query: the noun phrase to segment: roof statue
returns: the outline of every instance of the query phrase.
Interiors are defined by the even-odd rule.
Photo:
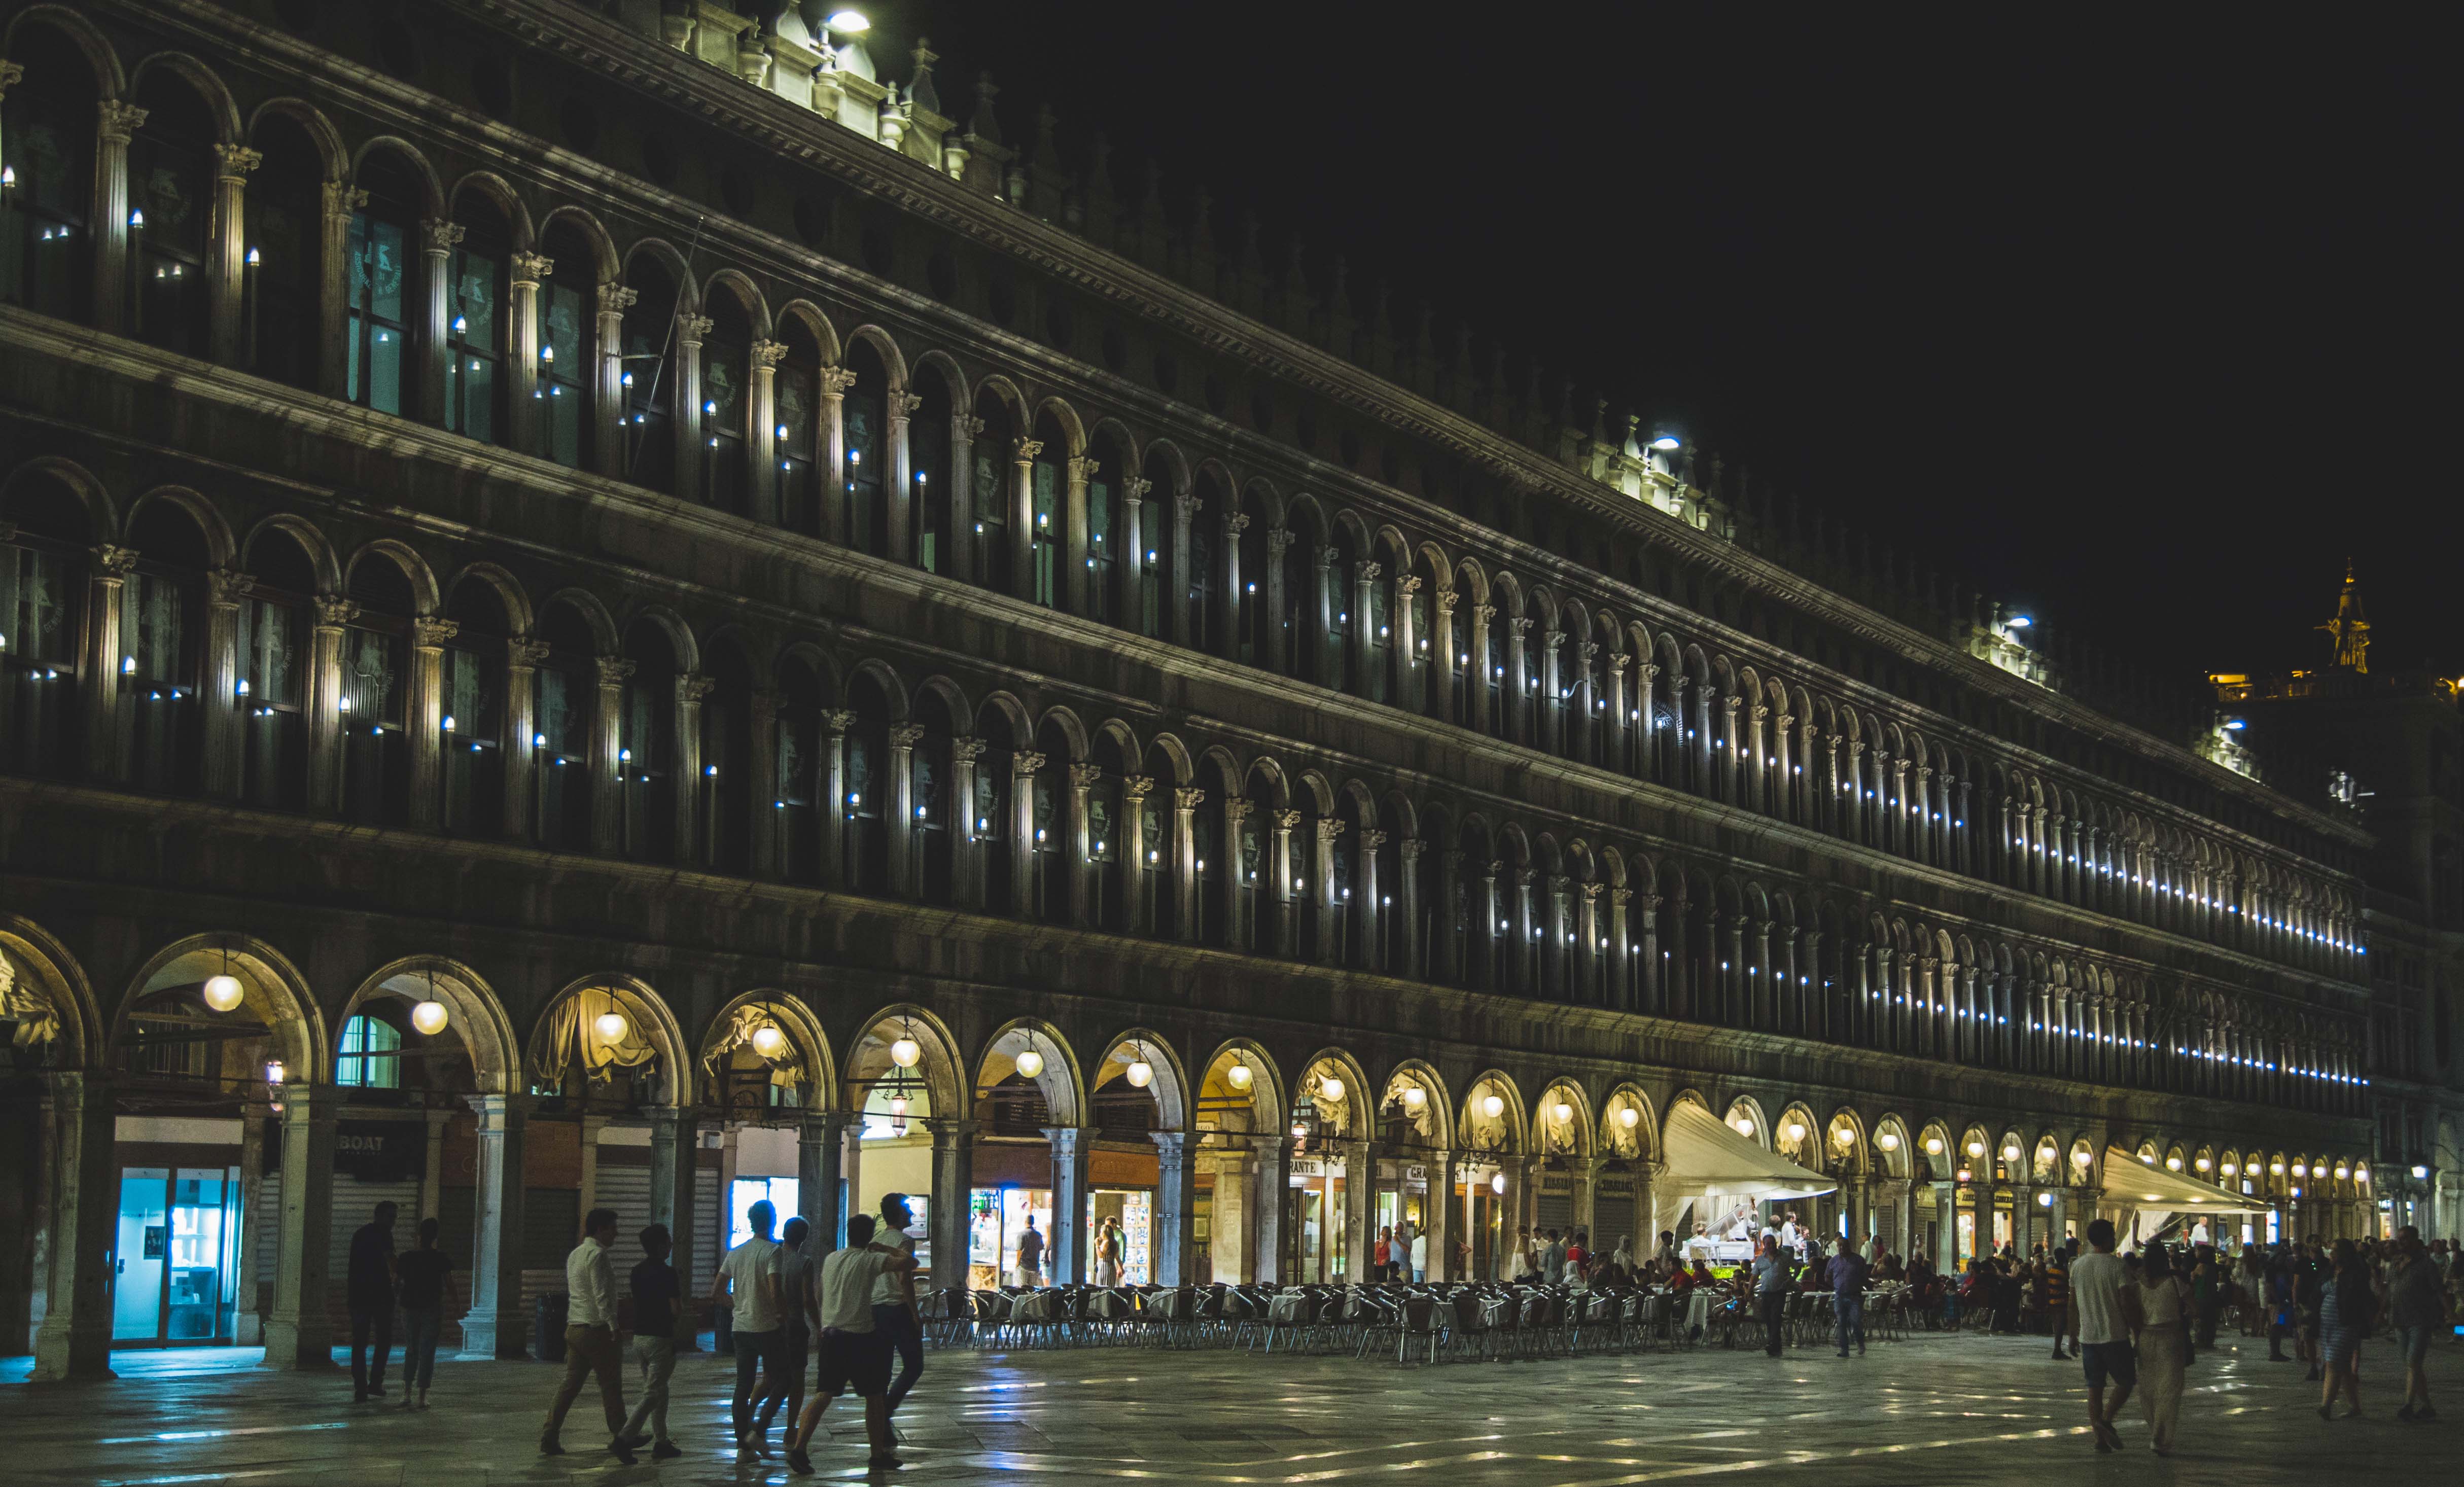
[[[2318,628],[2329,634],[2335,642],[2334,665],[2364,674],[2367,672],[2366,655],[2370,626],[2363,615],[2352,562],[2348,558],[2346,576],[2340,595],[2336,616]]]

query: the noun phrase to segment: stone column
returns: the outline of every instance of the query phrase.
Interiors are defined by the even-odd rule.
[[[1232,512],[1223,516],[1216,606],[1220,617],[1211,649],[1224,660],[1238,660],[1243,627],[1249,621],[1249,602],[1244,584],[1241,538],[1251,519],[1247,513]]]
[[[1625,670],[1631,659],[1623,653],[1612,652],[1606,659],[1604,711],[1607,726],[1600,735],[1602,750],[1598,761],[1604,769],[1619,773],[1637,773],[1632,764],[1635,733],[1629,713]]]
[[[1383,897],[1377,872],[1377,854],[1388,838],[1387,833],[1373,828],[1362,831],[1359,840],[1352,928],[1360,949],[1357,964],[1364,969],[1382,971],[1388,969],[1383,950]]]
[[[105,544],[91,548],[93,563],[89,583],[84,672],[88,678],[86,718],[86,770],[91,778],[114,782],[125,780],[130,767],[130,736],[120,718],[121,679],[122,672],[121,619],[123,591],[138,556],[134,549]]]
[[[1652,1015],[1663,1015],[1667,1009],[1667,998],[1662,977],[1662,964],[1658,936],[1658,912],[1661,901],[1659,894],[1641,894],[1634,908],[1639,929],[1635,938],[1639,967],[1635,994],[1639,1004],[1636,1010]]]
[[[341,1102],[336,1087],[303,1082],[283,1086],[280,1236],[273,1312],[267,1323],[264,1367],[284,1369],[321,1369],[331,1367],[331,1328],[326,1314],[337,1115]]]
[[[476,1115],[476,1182],[469,1311],[462,1323],[462,1356],[478,1358],[523,1358],[527,1322],[521,1301],[525,1212],[524,1156],[527,1118],[534,1103],[527,1095],[482,1094],[464,1097]]]
[[[505,705],[503,831],[507,841],[526,842],[544,835],[537,830],[535,798],[538,785],[539,755],[536,710],[536,669],[548,656],[547,643],[518,635],[508,640]]]
[[[1122,816],[1115,828],[1120,845],[1115,857],[1122,869],[1122,888],[1125,896],[1123,921],[1125,932],[1135,934],[1153,933],[1157,918],[1150,887],[1156,874],[1177,870],[1177,852],[1169,865],[1159,856],[1151,863],[1147,857],[1145,823],[1148,810],[1147,799],[1155,782],[1151,776],[1124,775],[1121,783]]]
[[[1266,611],[1260,628],[1265,643],[1256,660],[1261,667],[1281,674],[1294,674],[1296,664],[1286,618],[1291,611],[1289,597],[1285,594],[1286,580],[1285,558],[1295,536],[1289,529],[1275,526],[1265,532],[1266,571],[1260,579]],[[1196,496],[1183,496],[1185,514],[1196,510]]]
[[[922,724],[895,725],[887,731],[890,780],[887,828],[890,886],[893,893],[921,899],[922,862],[913,828],[914,814],[913,754],[925,733]]]
[[[1424,1278],[1428,1282],[1464,1279],[1453,1275],[1455,1234],[1455,1151],[1442,1148],[1432,1150],[1426,1162],[1428,1200],[1424,1203],[1422,1230],[1426,1236],[1426,1262]]]
[[[702,829],[707,813],[701,803],[706,786],[702,757],[701,708],[715,686],[715,678],[698,673],[682,671],[675,677],[674,860],[679,865],[709,865],[712,842],[706,839]]]
[[[48,1382],[112,1378],[110,1345],[113,1328],[112,1264],[119,1202],[120,1173],[115,1140],[115,1097],[108,1078],[97,1073],[63,1071],[48,1075],[43,1107],[46,1142],[26,1131],[16,1137],[48,1160],[50,1228],[45,1288],[47,1310],[33,1341],[35,1381]]]
[[[409,683],[406,712],[410,737],[409,822],[414,829],[436,830],[441,820],[442,707],[442,645],[458,632],[457,623],[423,617],[412,621]]]
[[[1306,658],[1295,653],[1295,674],[1319,685],[1332,687],[1332,671],[1340,660],[1333,648],[1332,625],[1336,612],[1331,572],[1335,551],[1331,545],[1319,544],[1311,550],[1310,593],[1302,600],[1303,611],[1313,618],[1312,644]]]
[[[1575,906],[1575,953],[1572,959],[1575,981],[1572,999],[1579,1003],[1615,1006],[1617,1000],[1612,988],[1603,987],[1602,968],[1611,962],[1607,948],[1603,943],[1600,901],[1606,886],[1599,882],[1578,884],[1579,901]]]
[[[1012,813],[1009,835],[1012,857],[1012,904],[993,907],[997,909],[1005,909],[1021,917],[1034,917],[1036,899],[1036,859],[1033,818],[1034,776],[1044,766],[1047,757],[1040,753],[1014,753],[1011,757],[1013,782],[1011,794]]]
[[[1491,714],[1490,663],[1488,640],[1491,622],[1498,613],[1494,605],[1478,603],[1471,610],[1469,651],[1472,661],[1466,667],[1466,683],[1471,689],[1468,709],[1469,726],[1476,732],[1496,733],[1500,731]]]
[[[1375,1143],[1363,1140],[1345,1140],[1334,1148],[1343,1152],[1346,1167],[1343,1228],[1347,1283],[1356,1286],[1367,1283],[1373,1261],[1375,1222],[1376,1171],[1378,1149]]]
[[[650,1220],[668,1228],[671,1242],[671,1265],[689,1286],[693,1270],[693,1252],[698,1239],[695,1209],[699,1138],[695,1110],[663,1105],[649,1112],[651,1125]],[[678,1350],[693,1349],[703,1315],[702,1299],[690,1295],[681,1298],[676,1322]]]
[[[1387,968],[1409,979],[1418,980],[1425,978],[1426,952],[1423,946],[1419,863],[1427,844],[1423,840],[1407,837],[1398,842],[1399,883],[1394,886],[1395,911],[1399,917],[1402,964]]]
[[[935,1118],[923,1122],[933,1139],[932,1171],[933,1185],[928,1215],[928,1237],[932,1254],[931,1286],[935,1290],[967,1290],[972,1181],[972,1149],[977,1125],[974,1121]]]
[[[308,802],[311,815],[333,815],[339,810],[342,735],[341,657],[344,626],[359,613],[358,605],[336,596],[320,596],[314,601],[317,620],[313,632],[307,692]]]
[[[368,192],[340,180],[329,180],[322,184],[322,239],[320,273],[319,391],[339,401],[347,397],[350,340],[346,329],[349,261],[349,229],[354,218],[367,204]]]
[[[1505,667],[1504,725],[1503,735],[1512,741],[1536,745],[1536,733],[1530,709],[1531,691],[1526,638],[1532,623],[1529,618],[1516,617],[1507,620],[1508,635]]]
[[[1158,553],[1158,559],[1167,566],[1160,581],[1164,583],[1165,636],[1185,648],[1198,648],[1202,639],[1193,622],[1188,597],[1191,584],[1191,536],[1203,504],[1195,491],[1181,490],[1173,496],[1177,517],[1172,528],[1170,553]]]
[[[952,739],[952,771],[950,794],[954,814],[951,829],[953,897],[958,908],[979,911],[986,910],[982,846],[976,828],[977,770],[986,745],[981,738],[959,737]]]
[[[786,343],[759,339],[751,344],[745,438],[748,453],[747,512],[752,520],[766,526],[779,526],[781,520],[778,478],[783,445],[777,433],[775,392],[776,367],[788,351]]]
[[[1308,948],[1310,959],[1331,965],[1341,960],[1341,948],[1334,911],[1339,902],[1335,896],[1333,865],[1334,842],[1347,824],[1339,819],[1319,819],[1316,825],[1309,891],[1314,895],[1318,906],[1316,945]]]
[[[1375,639],[1372,627],[1375,593],[1383,570],[1381,564],[1374,561],[1359,561],[1354,564],[1353,596],[1335,601],[1347,603],[1360,618],[1352,623],[1351,692],[1365,698],[1375,695],[1375,683],[1371,675],[1376,651]]]
[[[133,320],[132,307],[128,304],[131,201],[126,156],[133,134],[143,125],[148,111],[120,99],[99,99],[95,194],[93,304],[97,328],[108,334],[125,334]]]
[[[1283,1227],[1289,1188],[1292,1147],[1287,1135],[1251,1135],[1248,1140],[1257,1159],[1255,1174],[1256,1216],[1256,1251],[1254,1278],[1259,1282],[1283,1282],[1287,1279],[1283,1274],[1284,1247]]]
[[[852,1118],[838,1111],[807,1108],[801,1116],[798,1127],[799,1214],[808,1223],[807,1254],[817,1257],[841,1246],[847,1215],[842,1211],[841,1185],[845,1170],[845,1137]]]
[[[1013,596],[1031,602],[1034,593],[1033,549],[1034,537],[1033,462],[1044,447],[1042,441],[1021,437],[1012,440],[1013,476],[1010,503],[1011,577]]]
[[[1144,524],[1142,519],[1143,498],[1152,486],[1151,480],[1135,474],[1127,474],[1121,482],[1122,508],[1120,529],[1123,551],[1115,558],[1122,565],[1121,610],[1115,621],[1123,628],[1134,634],[1143,634],[1143,606],[1153,565],[1146,561]]]
[[[1424,711],[1428,669],[1412,599],[1423,584],[1419,576],[1406,573],[1395,579],[1395,590],[1392,655],[1397,659],[1394,705],[1418,712]]]
[[[552,273],[554,260],[534,252],[517,251],[511,255],[508,284],[506,351],[508,377],[507,394],[510,445],[515,449],[542,458],[546,454],[539,407],[540,353],[537,301],[540,283]]]
[[[1080,455],[1066,463],[1066,486],[1062,553],[1066,572],[1061,594],[1067,612],[1086,618],[1093,613],[1089,582],[1091,545],[1087,494],[1089,482],[1101,470],[1099,461]]]
[[[1241,843],[1244,823],[1256,808],[1253,801],[1234,796],[1222,803],[1224,837],[1220,848],[1223,851],[1222,880],[1227,886],[1223,940],[1225,947],[1255,952],[1259,950],[1254,916],[1258,895],[1255,886],[1243,887]]]
[[[1554,628],[1544,631],[1536,689],[1537,745],[1545,752],[1561,757],[1570,756],[1572,736],[1568,722],[1561,664],[1562,648],[1569,636]]]
[[[1062,848],[1067,853],[1069,923],[1084,928],[1094,928],[1092,882],[1096,867],[1091,856],[1089,803],[1089,794],[1101,777],[1101,768],[1087,762],[1068,766],[1067,818]]]
[[[1298,958],[1298,907],[1293,882],[1291,835],[1301,821],[1301,813],[1290,808],[1272,811],[1273,832],[1270,856],[1276,921],[1274,928],[1274,953],[1285,958]]]
[[[748,870],[755,877],[776,881],[786,877],[780,842],[781,789],[777,726],[778,693],[759,688],[747,695],[749,780],[745,784],[739,808],[749,812]]]
[[[625,375],[623,359],[623,317],[638,299],[638,292],[618,282],[605,282],[597,287],[596,330],[599,374],[594,399],[592,446],[593,463],[599,474],[622,480],[630,478],[632,442],[627,423]]]
[[[207,573],[204,695],[201,699],[201,779],[206,796],[235,800],[242,796],[245,779],[243,745],[245,710],[237,691],[241,668],[237,641],[240,605],[251,582],[247,576],[233,569],[217,569]]]
[[[258,151],[237,144],[218,143],[212,146],[216,161],[214,194],[209,236],[209,278],[208,288],[209,356],[220,366],[241,365],[241,324],[247,248],[245,229],[245,189],[247,177],[262,161]]]
[[[843,396],[857,381],[853,370],[834,366],[822,368],[818,381],[824,446],[823,467],[817,473],[820,502],[820,535],[827,541],[844,546],[850,541],[851,525],[847,508],[847,449]]]
[[[984,419],[959,412],[951,419],[951,503],[950,531],[946,534],[951,551],[944,573],[963,582],[980,582],[982,579],[977,536],[977,504],[981,495],[974,490],[973,444],[984,428]]]
[[[1201,1136],[1189,1132],[1155,1132],[1151,1135],[1158,1149],[1158,1182],[1155,1202],[1153,1280],[1166,1286],[1207,1282],[1214,1278],[1196,1275],[1194,1229],[1195,1189],[1193,1163]]]
[[[1455,722],[1455,670],[1462,651],[1458,651],[1452,623],[1459,598],[1458,592],[1450,586],[1438,589],[1432,595],[1431,653],[1434,664],[1425,668],[1423,680],[1428,715],[1444,722]]]
[[[421,337],[417,344],[418,371],[416,415],[424,422],[444,426],[451,313],[451,254],[466,236],[464,226],[439,219],[423,219],[421,226],[425,275],[420,286],[424,309]]]
[[[712,498],[703,479],[709,449],[705,430],[700,349],[715,323],[707,316],[679,314],[675,320],[674,393],[672,426],[674,455],[672,493],[682,500],[705,504]]]
[[[848,805],[846,768],[846,734],[856,719],[851,710],[828,710],[822,714],[824,748],[820,767],[823,782],[823,809],[820,820],[823,880],[825,886],[836,889],[847,886],[854,875],[847,870],[847,852]]]
[[[914,565],[913,469],[910,433],[912,416],[922,404],[921,396],[901,388],[892,388],[886,401],[889,467],[885,478],[890,482],[886,539],[888,556],[893,562]]]

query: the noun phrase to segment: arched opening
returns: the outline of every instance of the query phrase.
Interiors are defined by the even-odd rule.
[[[506,317],[513,249],[513,232],[502,209],[484,191],[465,191],[456,203],[455,219],[464,229],[462,240],[453,247],[448,268],[445,427],[483,443],[508,442],[512,424],[506,403],[511,384],[505,365],[511,329]]]
[[[132,785],[154,792],[191,792],[198,787],[206,619],[206,572],[212,562],[205,533],[189,511],[174,500],[160,498],[145,503],[129,525],[128,541],[139,557],[121,589],[119,737]]]
[[[986,1050],[974,1082],[973,1113],[979,1129],[970,1203],[971,1285],[1033,1284],[1061,1279],[1054,1270],[1056,1150],[1047,1130],[1082,1126],[1074,1057],[1054,1033],[1037,1024],[1017,1023],[1001,1033]],[[1022,1252],[1043,1251],[1031,1275],[1023,1272]],[[1036,1245],[1024,1243],[1029,1228],[1039,1236]]]
[[[444,830],[456,835],[486,838],[500,835],[504,827],[504,785],[507,753],[505,698],[511,627],[500,592],[486,579],[467,575],[454,586],[445,613],[454,631],[445,642],[440,656],[440,751],[438,821]]]
[[[848,542],[853,550],[878,557],[889,556],[889,483],[891,477],[887,405],[891,381],[880,355],[869,339],[857,339],[847,355],[847,368],[855,375],[842,405],[846,447],[845,495]]]
[[[1178,1279],[1177,1276],[1158,1275],[1157,1262],[1166,1253],[1164,1227],[1179,1218],[1160,1203],[1162,1177],[1155,1133],[1186,1126],[1177,1065],[1160,1040],[1134,1034],[1118,1041],[1090,1069],[1092,1126],[1097,1146],[1090,1155],[1086,1220],[1089,1279],[1099,1284],[1139,1285]]]
[[[693,855],[723,873],[742,874],[752,870],[752,827],[757,783],[753,776],[751,701],[755,689],[752,668],[739,645],[732,641],[713,645],[704,657],[704,670],[712,686],[700,704],[699,792],[697,818],[703,839]]]
[[[1069,773],[1074,760],[1070,735],[1056,719],[1047,718],[1038,730],[1035,749],[1042,761],[1032,776],[1031,822],[1033,835],[1030,847],[1034,869],[1035,917],[1046,923],[1070,924],[1074,908],[1069,878],[1079,858],[1072,840],[1083,824],[1071,810]]]
[[[1086,479],[1087,550],[1086,554],[1088,616],[1101,623],[1128,625],[1135,612],[1133,580],[1136,565],[1123,544],[1128,536],[1120,480],[1134,470],[1120,440],[1107,429],[1092,442],[1089,452],[1094,464]]]
[[[15,183],[8,214],[0,219],[0,288],[13,303],[55,318],[80,320],[90,317],[91,215],[95,184],[93,153],[99,104],[92,65],[78,50],[47,26],[27,26],[18,33],[10,60],[24,66],[24,77],[0,98],[0,155]]]
[[[131,330],[143,340],[185,356],[206,356],[214,180],[211,149],[219,134],[212,117],[191,82],[165,65],[147,72],[135,99],[147,115],[128,145],[129,266],[133,280]]]
[[[246,191],[244,362],[258,375],[297,387],[314,388],[319,381],[323,331],[320,323],[325,166],[322,154],[301,122],[285,112],[264,115],[251,140],[262,157]]]
[[[343,737],[341,777],[338,793],[342,818],[364,824],[398,824],[407,820],[411,749],[408,733],[408,655],[411,623],[419,608],[407,576],[398,561],[382,552],[361,557],[351,572],[347,594],[355,610],[341,636],[340,726]]]
[[[895,784],[890,770],[889,736],[892,709],[890,697],[876,674],[861,672],[848,687],[847,701],[853,716],[844,740],[847,789],[841,805],[845,821],[846,872],[849,887],[858,892],[892,897],[902,889],[891,882],[889,857],[890,815]]]
[[[357,185],[366,192],[365,204],[353,214],[346,238],[345,266],[346,399],[377,411],[399,415],[415,413],[413,325],[418,290],[414,262],[421,250],[416,236],[425,200],[424,184],[409,163],[388,148],[374,152],[363,163]]]
[[[597,254],[589,239],[571,222],[557,222],[546,232],[540,248],[550,266],[536,294],[539,454],[561,466],[579,470],[591,458],[597,388],[593,370],[597,358]]]
[[[745,306],[730,285],[721,285],[707,295],[707,313],[710,323],[699,349],[702,448],[702,501],[710,507],[739,515],[747,514],[748,468],[747,438],[752,329]]]
[[[978,734],[984,744],[977,764],[974,799],[971,806],[976,858],[984,879],[983,907],[991,912],[1010,912],[1017,905],[1014,854],[1017,830],[1014,777],[1017,742],[1009,713],[987,707],[979,712]]]
[[[540,615],[534,637],[540,649],[533,676],[534,736],[525,742],[533,749],[534,831],[540,844],[566,850],[588,850],[593,841],[593,726],[599,714],[597,638],[584,616],[570,602],[551,602]]]
[[[953,410],[948,382],[939,371],[918,377],[911,390],[920,399],[908,424],[912,507],[915,516],[915,556],[917,566],[935,575],[955,575],[952,448]]]
[[[1018,593],[1012,552],[1012,515],[1017,500],[1013,451],[1019,436],[1007,404],[989,388],[977,394],[973,411],[982,426],[972,446],[973,466],[971,487],[979,583],[997,593]]]
[[[947,694],[936,688],[925,689],[916,700],[913,720],[919,730],[911,754],[911,838],[918,880],[915,890],[924,902],[944,905],[956,902],[955,845],[969,802],[955,799],[955,726]]]
[[[1048,411],[1035,422],[1035,440],[1040,446],[1029,466],[1029,501],[1026,516],[1030,526],[1029,586],[1024,597],[1046,608],[1062,608],[1067,579],[1064,569],[1067,555],[1066,464],[1069,458],[1067,434]]]
[[[622,853],[637,861],[671,862],[676,857],[676,684],[680,668],[673,645],[664,625],[646,618],[635,622],[627,633],[622,655],[632,667],[622,687],[619,716],[617,773],[621,793]]]
[[[1118,736],[1109,732],[1099,734],[1092,745],[1090,779],[1085,788],[1087,803],[1088,869],[1093,900],[1089,907],[1089,924],[1124,934],[1132,929],[1133,888],[1138,879],[1137,862],[1143,843],[1125,839],[1124,779],[1134,771],[1134,762],[1124,757]]]
[[[319,587],[311,556],[291,532],[276,527],[259,532],[242,558],[251,579],[238,609],[239,702],[243,714],[243,795],[250,804],[267,808],[299,810],[305,801],[305,750],[310,606]]]
[[[802,317],[789,317],[781,336],[787,350],[774,373],[775,435],[779,452],[779,521],[787,530],[810,536],[824,536],[822,470],[827,456],[820,393],[823,361],[819,339]]]
[[[637,252],[623,278],[636,297],[623,317],[621,390],[623,455],[617,472],[632,483],[656,491],[674,491],[674,431],[672,413],[676,392],[671,340],[679,303],[675,282],[651,253]]]
[[[1142,547],[1141,579],[1132,612],[1138,634],[1151,639],[1171,640],[1169,617],[1171,598],[1174,591],[1178,498],[1173,463],[1159,448],[1151,450],[1142,473],[1148,488],[1138,507],[1138,540]]]

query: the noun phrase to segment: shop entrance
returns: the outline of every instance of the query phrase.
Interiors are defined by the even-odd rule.
[[[236,1296],[239,1173],[236,1168],[130,1168],[122,1169],[114,1269],[113,1346],[227,1345],[231,1339]]]

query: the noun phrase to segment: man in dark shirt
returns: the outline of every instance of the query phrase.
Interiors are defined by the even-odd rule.
[[[415,1389],[417,1408],[427,1409],[427,1395],[432,1380],[433,1362],[443,1319],[446,1280],[452,1267],[451,1258],[439,1247],[440,1220],[432,1216],[420,1220],[417,1247],[397,1257],[395,1263],[400,1305],[406,1326],[403,1408],[413,1407]]]
[[[670,1382],[675,1360],[674,1339],[680,1286],[675,1271],[668,1262],[671,1238],[664,1225],[652,1224],[640,1232],[640,1242],[647,1257],[630,1270],[629,1282],[633,1303],[631,1357],[642,1377],[642,1389],[635,1410],[620,1433],[626,1440],[639,1437],[646,1421],[653,1432],[652,1457],[667,1460],[682,1454],[670,1437],[667,1420]]]
[[[1848,1357],[1851,1337],[1860,1357],[1865,1351],[1865,1339],[1862,1326],[1862,1301],[1870,1267],[1850,1244],[1843,1244],[1828,1262],[1828,1279],[1833,1291],[1838,1357]]]
[[[2070,1252],[2066,1246],[2057,1245],[2050,1250],[2045,1260],[2045,1301],[2052,1339],[2052,1359],[2064,1361],[2068,1356],[2063,1345],[2070,1327],[2069,1282]]]
[[[388,1200],[375,1205],[371,1222],[356,1231],[350,1243],[345,1294],[349,1312],[355,1403],[385,1394],[384,1378],[392,1345],[393,1314],[395,1305],[393,1228],[398,1206]],[[370,1366],[363,1353],[373,1330],[374,1363]]]

